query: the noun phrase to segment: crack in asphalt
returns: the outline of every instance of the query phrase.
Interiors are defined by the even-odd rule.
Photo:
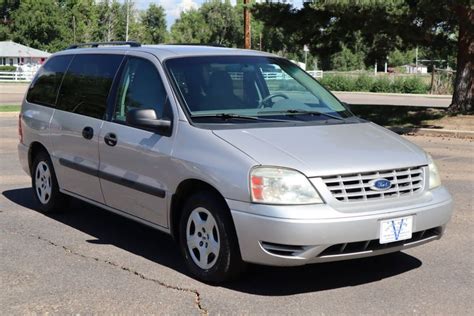
[[[142,273],[134,270],[128,267],[123,266],[115,262],[105,259],[101,259],[97,257],[89,256],[82,254],[71,249],[63,245],[60,245],[50,240],[40,236],[36,235],[29,235],[40,240],[46,242],[52,246],[62,248],[65,252],[87,259],[91,259],[97,262],[101,262],[122,270],[139,277],[144,280],[153,282],[168,289],[184,292],[191,293],[195,295],[195,303],[201,315],[208,315],[208,311],[202,305],[201,298],[201,294],[195,289],[185,288],[178,286],[171,285],[157,279],[152,278],[148,277]]]

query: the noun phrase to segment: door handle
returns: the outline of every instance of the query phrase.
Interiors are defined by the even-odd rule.
[[[104,138],[105,143],[110,146],[115,146],[117,143],[117,138],[116,134],[112,133],[107,133]]]
[[[89,126],[86,126],[82,131],[82,135],[84,138],[89,140],[93,138],[94,132],[93,128]]]

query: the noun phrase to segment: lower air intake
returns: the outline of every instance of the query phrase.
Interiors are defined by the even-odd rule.
[[[263,249],[272,254],[282,256],[296,256],[305,250],[305,246],[300,246],[288,245],[280,244],[265,242],[260,242],[260,243]]]
[[[318,257],[322,257],[342,255],[349,255],[356,254],[361,252],[374,251],[393,248],[406,245],[413,242],[417,242],[426,240],[431,239],[434,237],[438,237],[441,233],[442,229],[438,227],[427,230],[417,232],[413,233],[412,238],[407,240],[384,244],[380,244],[378,239],[357,242],[338,244],[329,247],[319,254]]]

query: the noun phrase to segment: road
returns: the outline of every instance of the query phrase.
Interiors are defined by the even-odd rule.
[[[63,314],[121,313],[128,314],[183,314],[187,315],[210,314],[383,314],[400,315],[413,314],[466,315],[474,313],[473,302],[474,284],[473,273],[474,259],[472,254],[474,247],[473,225],[474,141],[459,139],[408,137],[408,139],[423,147],[437,159],[444,183],[453,194],[455,201],[455,212],[444,239],[400,253],[365,259],[292,268],[251,266],[244,278],[235,283],[215,287],[203,284],[189,277],[174,242],[166,235],[77,200],[63,214],[43,215],[36,210],[29,179],[20,168],[17,158],[17,114],[0,114],[0,255],[0,314],[52,313]]]
[[[0,105],[19,105],[22,101],[26,91],[28,87],[28,84],[22,83],[0,83]]]
[[[384,105],[416,106],[425,107],[437,107],[444,108],[449,106],[451,102],[451,96],[422,95],[406,94],[389,94],[362,92],[333,92],[340,100],[349,104],[361,104]],[[7,105],[20,104],[27,89],[28,85],[20,83],[8,84],[10,83],[0,83],[0,105]]]
[[[376,105],[386,105],[409,106],[427,107],[446,108],[451,104],[452,96],[448,95],[427,95],[405,94],[380,93],[360,92],[339,92],[335,91],[334,93],[340,100],[349,104]]]

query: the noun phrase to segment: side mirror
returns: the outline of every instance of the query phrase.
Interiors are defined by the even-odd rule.
[[[126,122],[132,126],[161,130],[164,131],[168,130],[171,126],[171,121],[166,119],[159,119],[156,114],[155,110],[151,109],[132,109],[127,112],[126,118]]]

